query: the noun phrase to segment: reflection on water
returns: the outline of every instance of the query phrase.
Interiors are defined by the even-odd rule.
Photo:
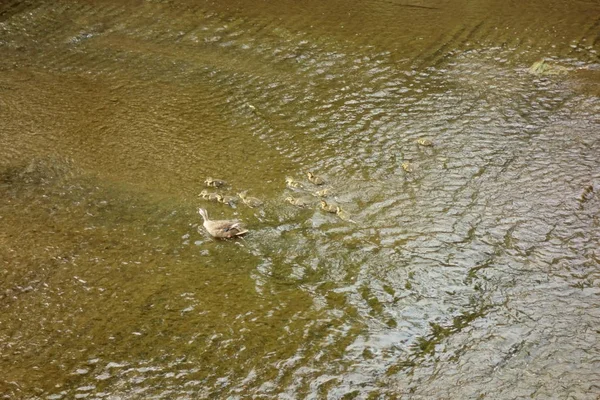
[[[0,5],[0,260],[2,264],[0,284],[0,392],[6,398],[482,398],[551,397],[591,399],[600,394],[598,367],[600,201],[598,5],[593,2],[530,2],[526,4],[371,1],[258,4],[241,0],[219,4],[191,2],[28,2],[17,0]],[[216,242],[203,232],[197,207],[206,207],[213,218],[240,218],[252,231],[244,240]],[[233,195],[245,190],[264,201],[263,207],[231,206],[198,198],[208,175],[230,183],[216,192]],[[349,213],[345,218],[321,210],[314,192],[325,187],[334,193],[326,200]],[[289,196],[305,199],[310,205],[301,209],[284,201]],[[305,178],[309,170],[326,179],[320,187]],[[530,70],[531,65],[542,58],[550,69]],[[285,177],[296,179],[303,187],[286,187]]]

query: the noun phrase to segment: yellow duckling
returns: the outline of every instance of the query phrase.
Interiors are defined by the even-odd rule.
[[[315,175],[311,172],[310,171],[306,173],[309,181],[316,185],[322,185],[326,182],[320,177]]]
[[[290,177],[286,177],[286,185],[288,188],[295,189],[303,189],[304,185],[303,187],[302,183],[301,183],[294,179]]]
[[[324,188],[326,189],[322,189],[315,192],[314,195],[317,197],[328,197],[332,195],[333,193],[332,189],[328,188]]]
[[[248,207],[253,208],[260,207],[263,203],[262,201],[255,197],[251,197],[247,196],[247,191],[243,191],[243,192],[238,193],[238,195],[244,204],[246,204]]]
[[[223,180],[218,179],[214,179],[210,177],[208,177],[205,181],[204,183],[208,186],[211,187],[221,187],[227,185],[227,182]]]
[[[303,208],[309,206],[310,204],[310,202],[305,199],[299,198],[295,198],[290,196],[286,198],[285,201],[295,206]]]
[[[324,211],[331,213],[337,213],[338,206],[330,204],[328,204],[325,200],[321,200],[320,203],[320,208]]]
[[[219,195],[219,199],[218,197],[217,201],[223,204],[226,204],[231,206],[235,205],[237,201],[237,197],[236,196],[224,195]]]
[[[210,193],[205,190],[202,190],[198,196],[201,197],[206,200],[213,201],[219,201],[219,199],[221,196],[220,194],[216,193]]]
[[[203,219],[203,225],[207,232],[212,236],[216,238],[231,238],[243,235],[248,232],[246,229],[244,229],[240,222],[236,220],[210,220],[206,210],[202,208],[199,208],[199,213]]]
[[[579,199],[581,202],[585,202],[589,200],[593,197],[594,193],[594,186],[592,185],[588,185],[583,189],[579,198]]]
[[[401,167],[402,167],[404,171],[409,173],[413,171],[413,168],[411,163],[407,161],[403,162],[402,161]]]
[[[424,138],[421,138],[417,139],[417,144],[418,144],[425,147],[430,147],[434,146],[434,144],[430,139]]]
[[[342,207],[337,206],[336,209],[336,213],[339,218],[345,221],[353,223],[357,223],[351,219],[351,215],[346,211],[341,208]]]

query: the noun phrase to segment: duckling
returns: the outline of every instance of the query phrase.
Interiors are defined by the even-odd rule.
[[[304,187],[301,183],[290,177],[286,177],[286,186],[291,189],[303,189]]]
[[[323,189],[319,190],[313,193],[317,197],[328,197],[332,195],[333,193],[332,189],[328,188]]]
[[[417,139],[417,144],[418,144],[425,147],[430,147],[434,146],[434,144],[430,139],[424,138],[421,138]]]
[[[223,204],[228,204],[226,205],[234,206],[237,202],[237,198],[236,196],[224,195],[219,195],[219,199],[218,197],[217,201]]]
[[[203,225],[207,232],[212,236],[216,238],[231,238],[243,235],[249,231],[243,228],[240,222],[236,220],[210,220],[206,210],[202,208],[199,208],[199,213],[203,219]]]
[[[243,191],[243,192],[238,193],[238,195],[244,204],[245,204],[251,208],[253,208],[260,207],[263,203],[262,201],[255,197],[248,197],[247,195],[247,191]]]
[[[307,174],[308,180],[314,184],[317,185],[323,185],[325,182],[322,178],[313,174],[312,172],[308,171]]]
[[[409,173],[413,171],[412,164],[410,162],[406,161],[404,162],[402,162],[401,167],[402,167],[404,171]]]
[[[305,199],[301,198],[296,198],[289,196],[284,200],[287,202],[295,206],[302,208],[306,207],[310,205],[310,202]]]
[[[579,200],[581,202],[585,202],[589,200],[593,197],[594,193],[594,187],[593,185],[589,185],[585,187],[581,193]]]
[[[336,209],[336,215],[341,219],[348,222],[355,223],[357,223],[351,219],[351,215],[346,211],[341,208],[342,207],[337,206]]]
[[[208,186],[211,187],[221,187],[227,185],[227,182],[223,180],[218,179],[214,179],[210,177],[208,177],[205,181],[204,183]]]
[[[198,196],[210,201],[219,201],[219,199],[221,196],[220,194],[216,193],[210,193],[205,190],[202,190]]]
[[[321,200],[320,203],[320,208],[325,211],[331,213],[337,213],[338,206],[330,204],[328,204],[325,200]]]

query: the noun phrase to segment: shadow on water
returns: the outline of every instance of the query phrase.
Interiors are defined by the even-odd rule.
[[[6,398],[456,398],[569,397],[587,399],[598,395],[598,343],[600,142],[599,133],[597,4],[585,2],[531,2],[521,5],[481,2],[402,3],[390,1],[260,4],[242,1],[220,3],[114,2],[106,0],[89,3],[12,1],[0,6],[0,233],[0,394]],[[196,209],[205,206],[213,218],[240,218],[252,230],[243,240],[219,241],[206,236]],[[265,203],[251,209],[239,201],[232,207],[197,197],[202,188],[233,196],[245,190]],[[321,211],[316,190],[331,190],[326,200],[348,214]],[[223,189],[204,188],[207,175],[228,181]],[[285,202],[290,195],[309,203],[304,209]],[[308,182],[308,170],[325,179],[324,186]],[[286,176],[298,182],[297,187],[286,187]]]

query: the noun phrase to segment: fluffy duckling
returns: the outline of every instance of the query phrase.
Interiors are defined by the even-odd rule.
[[[430,139],[424,138],[421,138],[417,139],[417,144],[418,144],[425,147],[430,147],[434,146],[434,144]]]
[[[332,189],[328,188],[323,189],[319,190],[313,193],[317,197],[328,197],[332,195],[333,193]]]
[[[579,200],[581,202],[585,202],[589,200],[593,197],[594,193],[594,186],[592,185],[587,185],[582,191],[580,195]]]
[[[289,196],[284,200],[287,202],[293,205],[302,208],[307,207],[311,204],[310,203],[308,200],[301,198],[296,198]]]
[[[325,182],[322,178],[313,174],[312,172],[308,171],[307,174],[308,180],[314,184],[317,185],[323,185]]]
[[[227,182],[223,180],[218,179],[214,179],[210,177],[208,177],[204,182],[207,186],[212,187],[221,187],[227,185]]]
[[[243,192],[238,193],[238,195],[244,204],[246,204],[248,207],[253,208],[260,207],[263,203],[262,201],[255,197],[251,197],[247,196],[247,191],[243,191]]]
[[[301,183],[294,179],[290,177],[286,177],[286,186],[291,189],[303,189],[304,187]]]
[[[411,163],[407,161],[403,162],[402,162],[401,166],[404,171],[409,173],[413,171],[413,168]]]
[[[234,206],[237,202],[237,198],[236,196],[224,195],[219,195],[219,199],[218,197],[217,201],[223,204],[228,204],[226,205]]]
[[[351,215],[346,211],[341,208],[342,207],[337,206],[336,209],[336,215],[341,219],[348,222],[355,223],[357,223],[351,219]]]
[[[324,211],[331,213],[337,213],[338,206],[330,204],[328,204],[325,200],[321,200],[320,203],[320,208]]]
[[[209,193],[208,191],[204,190],[202,190],[198,196],[201,197],[206,200],[213,201],[219,201],[219,199],[221,196],[220,194],[216,193]]]
[[[232,238],[243,235],[249,231],[243,228],[240,222],[236,220],[210,220],[206,210],[202,208],[199,208],[199,213],[203,219],[203,225],[207,232],[212,236],[216,238]]]

